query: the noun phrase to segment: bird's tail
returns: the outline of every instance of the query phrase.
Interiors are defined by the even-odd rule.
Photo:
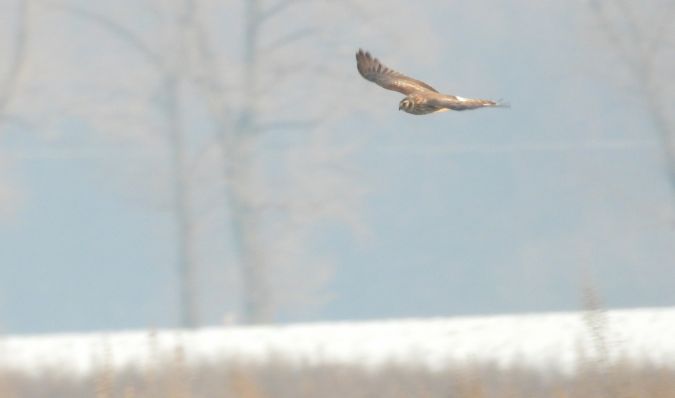
[[[488,101],[492,103],[490,106],[494,107],[509,108],[511,107],[510,103],[501,99],[499,99],[495,101]]]

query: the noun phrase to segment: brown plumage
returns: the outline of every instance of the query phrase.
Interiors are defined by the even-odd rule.
[[[488,107],[508,107],[508,104],[492,100],[464,98],[457,96],[442,94],[426,83],[406,76],[387,67],[367,52],[360,49],[356,54],[357,68],[360,74],[366,79],[377,84],[383,88],[399,92],[407,96],[399,103],[399,109],[411,114],[420,115],[451,110],[464,110]]]

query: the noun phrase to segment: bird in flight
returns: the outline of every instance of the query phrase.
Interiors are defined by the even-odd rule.
[[[360,49],[356,54],[357,66],[358,71],[365,79],[375,83],[384,88],[402,93],[407,96],[399,104],[399,109],[411,114],[421,115],[452,110],[458,111],[489,107],[508,107],[508,104],[503,102],[483,99],[471,99],[458,96],[442,94],[426,83],[406,76],[387,67],[369,53]]]

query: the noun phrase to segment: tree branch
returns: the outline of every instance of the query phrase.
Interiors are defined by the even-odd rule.
[[[0,118],[5,114],[8,103],[15,93],[17,88],[19,76],[25,62],[25,57],[28,38],[28,0],[24,0],[19,3],[17,30],[15,36],[15,42],[13,54],[7,77],[0,92]]]
[[[196,49],[202,63],[203,71],[203,75],[198,75],[195,82],[199,88],[206,96],[208,108],[221,130],[230,124],[231,114],[225,97],[225,93],[228,87],[225,86],[222,69],[218,67],[216,60],[215,52],[202,23],[195,25],[195,35]]]
[[[157,53],[148,45],[135,33],[118,22],[104,15],[73,5],[46,0],[41,0],[43,5],[56,9],[77,17],[97,23],[103,28],[129,44],[134,48],[151,64],[158,69],[162,70],[165,69],[165,64],[161,56]]]
[[[620,36],[617,32],[613,24],[609,18],[607,9],[601,4],[602,0],[593,0],[590,2],[592,11],[595,13],[596,18],[600,25],[600,26],[611,45],[616,49],[618,55],[630,70],[633,73],[637,72],[637,68],[634,64],[633,58],[631,56],[628,45],[624,43]]]
[[[620,20],[613,25],[607,14],[606,9],[601,6],[600,1],[596,0],[591,2],[597,17],[611,42],[623,58],[638,84],[644,98],[646,108],[650,115],[655,128],[660,136],[665,158],[667,171],[671,186],[675,189],[675,126],[667,119],[667,111],[664,105],[663,88],[655,77],[654,61],[656,60],[658,45],[663,38],[661,33],[669,19],[665,18],[655,28],[656,32],[654,36],[650,37],[641,26],[637,18],[624,1],[615,1]],[[620,32],[627,36],[624,43],[620,38]]]
[[[303,39],[310,36],[319,30],[315,28],[306,28],[291,33],[285,36],[279,38],[263,48],[261,51],[266,52],[270,52],[285,46]]]
[[[657,24],[652,38],[648,42],[646,45],[646,49],[647,53],[651,53],[656,54],[665,41],[666,36],[664,33],[669,25],[673,20],[675,12],[675,4],[670,3],[670,9],[664,10],[660,13],[661,19]]]
[[[261,132],[273,130],[294,130],[309,129],[316,126],[320,123],[315,120],[281,120],[273,122],[262,123],[255,126],[255,132]]]
[[[278,14],[284,11],[288,8],[293,5],[308,0],[280,0],[275,4],[270,7],[266,10],[262,11],[260,15],[259,20],[261,22],[268,19],[273,17]]]

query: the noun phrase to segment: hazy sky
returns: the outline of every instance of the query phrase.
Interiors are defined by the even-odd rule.
[[[657,306],[674,304],[675,202],[665,177],[659,139],[640,100],[621,76],[581,2],[485,1],[465,2],[418,1],[422,18],[392,28],[415,35],[417,23],[436,38],[407,58],[411,41],[398,46],[383,36],[349,37],[339,48],[367,48],[397,70],[428,81],[442,91],[460,95],[507,99],[513,108],[415,117],[396,110],[401,96],[358,79],[352,52],[335,53],[334,57],[353,77],[355,87],[380,110],[349,115],[337,126],[346,133],[371,132],[353,163],[368,191],[362,217],[368,231],[366,239],[353,239],[346,229],[336,228],[324,233],[314,246],[332,256],[333,271],[324,305],[308,311],[284,316],[284,320],[357,319],[577,309],[580,304],[580,283],[585,272],[590,272],[605,303],[612,307]],[[7,332],[34,332],[167,326],[175,324],[172,218],[158,206],[134,199],[132,183],[124,189],[108,165],[115,154],[68,152],[68,140],[34,138],[15,128],[0,135],[2,181],[12,184],[15,198],[12,212],[0,219],[0,324]],[[214,324],[228,312],[226,271],[208,267],[203,271],[202,314],[205,323]],[[70,128],[86,134],[88,126],[74,122]]]

